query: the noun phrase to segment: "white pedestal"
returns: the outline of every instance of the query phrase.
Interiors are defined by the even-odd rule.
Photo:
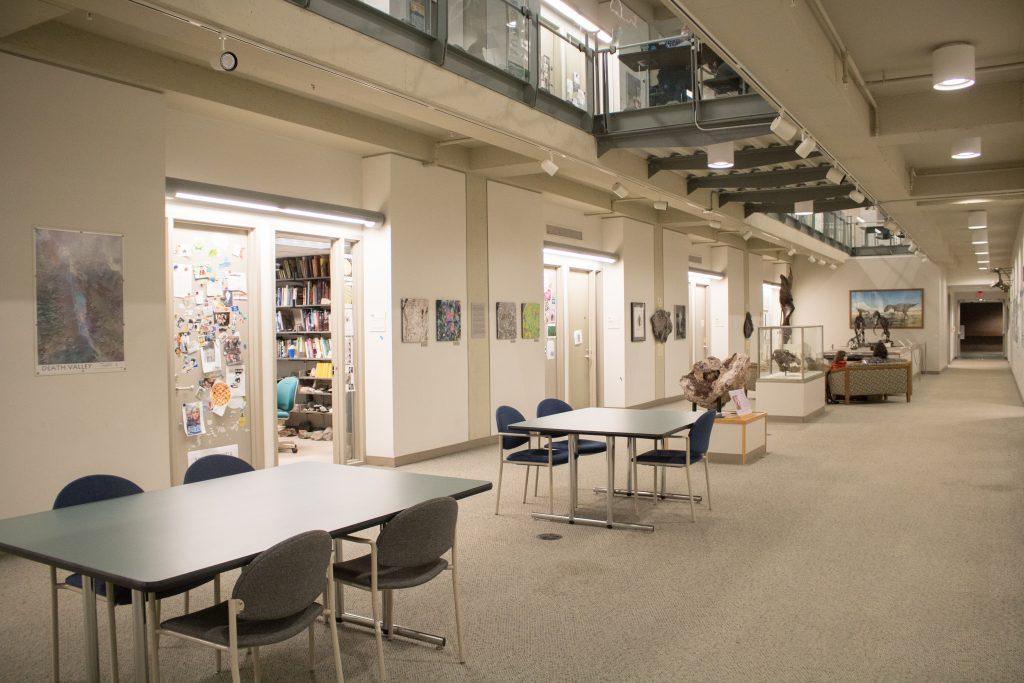
[[[776,380],[763,377],[758,379],[755,404],[758,411],[766,412],[772,419],[779,418],[803,420],[825,411],[825,376],[823,374],[807,381],[798,381]]]

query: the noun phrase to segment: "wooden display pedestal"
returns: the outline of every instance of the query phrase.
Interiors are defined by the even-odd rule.
[[[748,457],[752,462],[767,453],[767,412],[754,412],[746,415],[727,415],[715,419],[715,426],[712,431],[710,445],[711,456],[715,462],[737,462],[744,465],[748,463]]]

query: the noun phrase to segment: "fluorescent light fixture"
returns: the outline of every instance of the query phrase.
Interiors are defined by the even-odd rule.
[[[276,237],[275,244],[283,246],[290,246],[314,249],[328,249],[332,246],[330,242],[321,242],[317,241],[282,237]]]
[[[932,74],[933,88],[942,91],[958,90],[972,86],[975,82],[975,51],[974,46],[968,43],[960,42],[941,46],[932,52]]]
[[[599,262],[604,263],[615,263],[616,259],[611,256],[585,251],[576,251],[569,248],[559,248],[544,246],[543,251],[544,255],[579,259]]]
[[[988,238],[984,239],[972,241],[972,245],[980,245],[989,244],[987,239]]]
[[[989,251],[976,251],[975,254],[977,256],[985,256],[989,255]]]
[[[283,208],[279,212],[289,215],[328,221],[337,222],[360,225],[367,227],[373,227],[375,222],[360,218],[325,213],[292,208]]]
[[[855,189],[848,194],[849,199],[859,204],[865,200],[865,195],[859,190]]]
[[[987,227],[987,211],[983,210],[968,211],[968,219],[967,226],[969,230],[973,230],[982,229]]]
[[[817,259],[812,255],[808,255],[808,261],[813,264],[817,262]]]
[[[621,182],[617,182],[612,186],[611,191],[620,198],[624,199],[629,195],[629,191]]]
[[[187,192],[179,191],[175,193],[175,198],[240,208],[245,208],[263,211],[277,212],[280,210],[276,206],[269,204],[224,198]]]
[[[842,183],[846,175],[838,167],[832,167],[827,171],[825,178],[828,182],[838,185]]]
[[[540,164],[542,170],[550,176],[554,176],[558,171],[559,167],[553,160],[550,156],[549,158],[541,161]]]
[[[813,200],[805,200],[805,201],[794,202],[794,207],[793,214],[797,216],[810,215],[814,213],[814,205]]]
[[[953,145],[951,149],[951,158],[957,160],[977,158],[981,156],[981,140],[980,136],[973,136],[958,140]]]
[[[781,139],[786,142],[790,141],[798,134],[798,127],[781,114],[779,114],[770,125],[770,130]]]
[[[661,200],[657,200],[653,202],[653,209],[660,211],[666,211],[668,208],[668,202]]]
[[[983,259],[979,259],[977,262],[980,264],[989,264],[990,262],[991,261],[987,259],[981,260]]]
[[[606,43],[611,43],[614,41],[613,37],[603,30],[598,30],[596,35],[598,39]]]
[[[708,145],[706,149],[707,155],[707,167],[710,169],[725,169],[734,167],[734,147],[732,142],[725,142]]]
[[[723,279],[723,275],[712,271],[708,271],[689,269],[688,273],[690,282],[701,284],[709,284],[715,281],[719,281]]]
[[[604,32],[592,21],[570,6],[562,0],[543,0],[544,4],[565,17],[573,21],[585,31],[589,33],[597,33],[600,39],[603,32],[608,39],[604,41],[611,43],[611,36]]]
[[[744,241],[749,241],[753,236],[753,232],[748,230],[749,231],[743,232],[741,236]]]
[[[816,143],[812,137],[807,134],[802,140],[800,144],[796,147],[795,151],[798,156],[802,158],[807,158],[816,148]]]
[[[866,222],[864,218],[858,215],[858,216],[855,217],[857,221],[861,223],[865,223]]]
[[[971,198],[957,201],[956,204],[964,205],[973,204],[986,203],[990,201],[989,199],[981,198]]]

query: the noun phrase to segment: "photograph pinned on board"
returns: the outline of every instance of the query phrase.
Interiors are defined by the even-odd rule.
[[[214,372],[220,369],[222,365],[221,360],[221,353],[219,345],[212,341],[208,341],[200,348],[200,357],[203,373],[207,373]]]
[[[215,325],[224,328],[230,326],[231,316],[231,311],[215,311],[213,316]]]
[[[443,300],[439,299],[435,301],[436,311],[436,341],[441,342],[449,341],[458,342],[461,337],[461,302],[457,300]]]
[[[205,279],[206,280],[210,279],[211,275],[211,267],[206,264],[195,264],[194,269],[194,278],[197,280]]]
[[[218,416],[224,416],[229,402],[232,396],[230,388],[227,383],[222,380],[216,380],[210,390],[210,402],[211,412]]]
[[[246,370],[244,365],[229,367],[225,374],[225,380],[231,392],[231,397],[238,397],[245,396],[246,392]]]
[[[540,335],[540,318],[541,308],[539,303],[523,303],[521,306],[521,335],[523,339],[539,339]]]
[[[202,402],[197,401],[182,404],[182,412],[183,428],[187,437],[199,436],[206,433],[206,428],[204,411]]]
[[[235,335],[224,338],[223,342],[223,358],[225,365],[230,366],[239,365],[243,362],[242,355],[241,341],[239,336]]]

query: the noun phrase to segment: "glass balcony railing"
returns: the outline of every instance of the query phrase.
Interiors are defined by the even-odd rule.
[[[531,47],[530,32],[530,19],[519,4],[500,0],[449,0],[447,4],[448,10],[448,43],[522,81],[528,81]]]
[[[571,37],[564,36],[541,22],[539,26],[539,42],[540,52],[538,82],[538,88],[584,111],[588,110],[590,106],[587,89],[588,59],[585,45]]]
[[[437,13],[437,6],[435,0],[355,0],[364,4],[388,15],[422,32],[433,35],[434,18]]]

